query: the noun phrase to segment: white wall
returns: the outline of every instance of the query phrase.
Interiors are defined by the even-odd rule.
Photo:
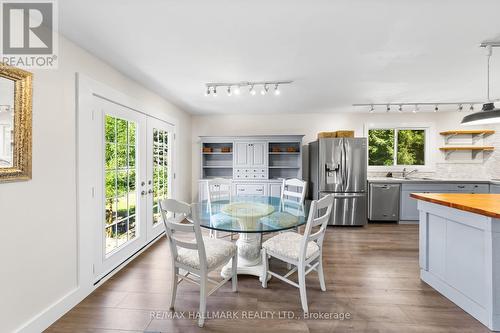
[[[177,176],[179,187],[177,194],[181,200],[188,200],[191,196],[190,190],[191,180],[191,116],[136,83],[66,39],[60,37],[59,70],[34,70],[33,92],[33,177],[32,181],[0,184],[0,260],[2,267],[0,278],[0,331],[9,332],[17,329],[76,287],[77,283],[76,201],[75,150],[75,72],[82,73],[136,99],[148,109],[159,114],[164,113],[178,120],[177,135],[179,150],[176,155],[178,166]]]
[[[455,178],[459,179],[464,177],[480,179],[495,177],[500,177],[500,166],[494,162],[500,160],[500,151],[495,151],[483,164],[469,164],[445,163],[443,154],[436,148],[444,144],[443,137],[437,134],[441,131],[461,128],[460,121],[466,113],[450,112],[423,112],[415,114],[411,113],[400,114],[396,113],[376,113],[372,114],[366,113],[353,113],[344,112],[340,113],[292,114],[226,115],[202,116],[193,116],[192,129],[192,138],[193,150],[192,167],[193,181],[192,188],[193,200],[197,199],[197,180],[200,176],[199,136],[274,134],[304,134],[304,144],[315,140],[318,132],[346,129],[355,130],[355,136],[363,136],[365,123],[379,123],[383,122],[402,123],[434,123],[436,135],[433,139],[435,144],[436,168],[433,175],[437,177]],[[500,150],[500,134],[495,134],[486,140],[486,144],[493,144]],[[304,176],[307,176],[307,161],[304,161]]]

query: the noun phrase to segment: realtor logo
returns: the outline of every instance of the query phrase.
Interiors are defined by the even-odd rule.
[[[30,2],[11,0],[3,0],[1,2],[2,31],[1,35],[2,41],[2,62],[16,67],[33,68],[55,68],[57,64],[57,57],[56,53],[57,45],[57,31],[56,27],[57,19],[57,15],[55,15],[55,1],[50,0],[44,1],[30,1]]]

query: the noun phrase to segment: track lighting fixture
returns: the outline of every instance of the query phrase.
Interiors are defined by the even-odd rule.
[[[474,105],[483,103],[474,101],[473,102],[467,101],[469,102],[435,102],[399,103],[368,103],[352,104],[352,106],[357,107],[368,107],[368,111],[371,113],[374,108],[378,106],[385,106],[386,112],[391,112],[391,107],[396,106],[398,112],[404,112],[405,106],[414,107],[411,111],[415,113],[420,111],[420,106],[425,111],[429,111],[438,112],[442,106],[454,106],[455,110],[459,112],[464,111],[464,105],[470,105],[469,111],[474,111]],[[445,107],[444,110],[446,111],[449,109]],[[500,112],[499,117],[500,119]]]
[[[249,94],[253,96],[256,95],[256,88],[261,87],[260,92],[261,95],[267,95],[274,84],[274,95],[280,95],[281,93],[280,86],[293,83],[293,81],[261,81],[257,82],[247,82],[225,83],[205,83],[206,89],[205,96],[211,95],[216,96],[216,91],[218,87],[226,90],[228,96],[237,95],[241,95],[241,87],[248,87]]]

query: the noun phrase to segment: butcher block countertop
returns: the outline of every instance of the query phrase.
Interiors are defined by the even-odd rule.
[[[410,197],[417,199],[453,208],[478,214],[494,218],[500,218],[500,194],[475,194],[453,193],[412,193]]]

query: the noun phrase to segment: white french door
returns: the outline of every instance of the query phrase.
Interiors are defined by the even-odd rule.
[[[158,207],[158,201],[171,195],[173,173],[172,166],[174,126],[123,106],[96,97],[97,111],[96,118],[101,119],[95,123],[100,127],[100,146],[97,150],[101,158],[98,167],[101,181],[98,191],[100,217],[95,229],[96,249],[94,268],[94,278],[99,279],[118,266],[164,231]]]
[[[148,177],[147,204],[147,231],[151,238],[155,238],[164,231],[158,201],[171,196],[172,192],[172,182],[174,175],[172,171],[172,151],[174,136],[174,127],[168,123],[152,118],[147,118],[147,171]]]

